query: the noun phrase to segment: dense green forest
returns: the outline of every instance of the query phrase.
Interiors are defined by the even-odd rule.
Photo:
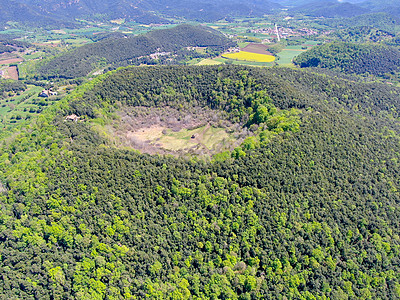
[[[67,27],[73,27],[76,25],[74,20],[70,19],[67,21],[63,15],[54,14],[53,12],[49,12],[43,13],[43,11],[36,7],[33,7],[22,2],[25,1],[7,0],[0,0],[0,27],[6,27],[9,25],[8,22],[19,22],[26,25],[31,26],[38,27],[43,26],[48,28]]]
[[[400,297],[400,262],[399,135],[400,89],[376,83],[355,82],[306,70],[247,68],[236,66],[176,67],[134,67],[114,71],[90,81],[50,108],[29,124],[22,125],[12,133],[2,133],[0,164],[0,293],[10,299],[344,299],[395,299]],[[253,123],[269,132],[277,111],[296,110],[300,112],[298,130],[278,130],[272,139],[254,146],[235,150],[237,154],[211,159],[142,154],[131,149],[117,149],[91,127],[98,118],[112,118],[116,111],[124,106],[168,106],[185,111],[194,106],[226,111],[231,119],[245,127]],[[66,121],[65,116],[72,113],[79,115],[82,121]]]
[[[334,37],[343,42],[360,43],[366,43],[368,42],[377,43],[385,41],[390,43],[394,40],[395,34],[387,31],[378,29],[368,26],[356,26],[352,27],[348,27],[348,28],[336,31],[329,36]]]
[[[156,30],[140,36],[114,36],[106,38],[94,43],[83,46],[71,51],[62,54],[52,59],[40,67],[38,71],[41,76],[48,77],[73,78],[84,76],[100,66],[104,67],[110,64],[114,67],[128,65],[140,57],[144,57],[156,52],[176,52],[184,48],[197,46],[208,47],[217,51],[222,51],[235,44],[218,31],[202,26],[180,25],[170,29]]]
[[[389,77],[396,74],[400,71],[400,51],[396,48],[388,46],[373,44],[359,44],[338,42],[334,42],[315,47],[307,52],[302,53],[294,59],[294,63],[301,67],[316,67],[332,69],[349,74],[370,74],[378,76],[384,76]]]
[[[0,43],[4,46],[9,46],[19,48],[27,48],[31,46],[31,44],[27,42],[14,39],[18,36],[16,36],[7,34],[0,34]]]
[[[0,97],[4,97],[6,93],[10,92],[14,92],[21,91],[25,90],[27,86],[23,82],[11,80],[6,80],[1,78],[0,81]]]
[[[22,41],[15,40],[13,36],[0,34],[0,54],[3,53],[10,53],[17,50],[22,50],[27,48],[31,45],[29,43]]]

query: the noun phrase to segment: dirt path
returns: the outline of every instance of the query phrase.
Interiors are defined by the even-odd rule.
[[[211,126],[208,122],[206,126],[204,129],[199,135],[195,137],[194,141],[196,142],[204,148],[208,153],[209,154],[211,153],[209,149],[208,149],[204,143],[202,143],[203,138],[206,131],[208,131]]]

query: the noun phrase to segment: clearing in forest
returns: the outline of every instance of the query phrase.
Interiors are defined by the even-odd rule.
[[[227,120],[224,120],[223,112],[218,112],[205,108],[198,107],[191,112],[187,111],[180,111],[170,108],[157,108],[135,107],[133,108],[126,108],[119,112],[120,117],[118,122],[108,126],[108,132],[103,132],[114,140],[115,143],[123,147],[131,147],[145,153],[156,154],[154,153],[165,154],[180,155],[188,153],[199,155],[210,155],[228,150],[232,150],[243,142],[244,138],[248,136],[248,131],[237,124],[233,124]]]
[[[275,57],[271,55],[267,55],[263,54],[253,53],[242,51],[239,52],[223,54],[222,57],[225,58],[237,60],[247,61],[262,62],[273,62],[275,59]]]
[[[169,128],[156,125],[148,128],[143,128],[134,132],[128,132],[127,136],[130,140],[134,140],[138,143],[144,144],[146,143],[153,146],[172,151],[181,151],[198,150],[202,149],[206,153],[225,146],[232,142],[233,140],[227,132],[222,128],[215,128],[207,124],[198,128],[190,129],[184,128],[176,132]]]

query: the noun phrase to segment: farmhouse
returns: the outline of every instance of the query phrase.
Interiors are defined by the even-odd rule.
[[[54,96],[58,94],[59,93],[49,90],[43,90],[39,93],[39,97],[45,97]]]
[[[79,117],[75,114],[70,115],[66,116],[65,120],[67,120],[76,122],[81,118]]]
[[[158,52],[150,54],[150,58],[153,59],[157,59],[161,56],[165,56],[171,54],[171,52]]]

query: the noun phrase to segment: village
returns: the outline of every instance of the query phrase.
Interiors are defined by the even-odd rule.
[[[311,36],[320,34],[316,31],[316,30],[308,28],[303,28],[296,30],[290,28],[277,26],[277,28],[279,35],[283,38],[293,36]],[[251,32],[254,33],[269,35],[276,35],[276,28],[274,27],[270,27],[266,28],[252,29]]]

